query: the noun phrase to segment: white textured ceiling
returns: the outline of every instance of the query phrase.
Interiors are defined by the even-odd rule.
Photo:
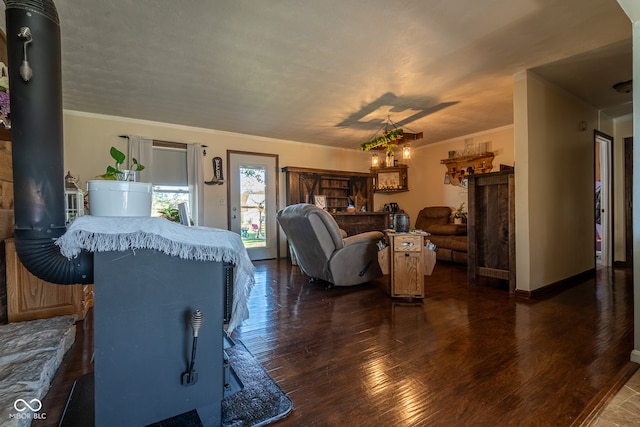
[[[294,0],[192,0],[187,2],[126,0],[59,0],[55,3],[61,20],[64,108],[70,109],[314,143],[354,148],[374,135],[388,115],[409,130],[425,132],[423,143],[441,141],[513,123],[512,86],[514,73],[531,69],[613,115],[630,112],[631,94],[618,94],[610,88],[616,82],[631,79],[631,22],[615,0],[406,0],[402,1]]]

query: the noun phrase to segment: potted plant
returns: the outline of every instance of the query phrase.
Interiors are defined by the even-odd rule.
[[[108,165],[105,174],[99,176],[100,180],[91,180],[87,183],[89,195],[89,200],[91,215],[97,216],[138,217],[151,216],[152,192],[152,183],[135,182],[135,172],[143,170],[144,166],[138,163],[137,159],[133,158],[129,169],[122,169],[126,156],[114,147],[110,147],[110,155],[115,161],[115,166]]]
[[[123,169],[121,168],[126,157],[124,153],[112,146],[110,150],[110,155],[115,161],[115,166],[108,165],[105,173],[99,177],[106,180],[132,181],[136,182],[136,172],[144,170],[145,167],[139,163],[137,159],[133,158],[129,169]]]
[[[464,209],[464,202],[462,202],[458,208],[452,213],[452,217],[454,221],[454,224],[461,224],[465,221],[467,217],[467,213]]]

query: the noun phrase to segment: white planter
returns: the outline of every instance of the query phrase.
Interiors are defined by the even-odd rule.
[[[89,195],[89,206],[90,214],[94,216],[123,217],[147,217],[151,216],[152,193],[152,183],[118,181],[110,180],[92,180],[87,183]]]
[[[462,218],[454,218],[454,224],[462,224],[463,221]]]

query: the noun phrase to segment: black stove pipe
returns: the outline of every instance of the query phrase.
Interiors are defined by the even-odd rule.
[[[57,10],[51,0],[4,0],[6,7],[6,25],[12,134],[15,227],[14,234],[17,253],[23,265],[34,275],[46,281],[59,284],[93,283],[93,255],[85,251],[72,261],[62,256],[54,241],[65,233],[64,178],[61,58],[60,28]]]

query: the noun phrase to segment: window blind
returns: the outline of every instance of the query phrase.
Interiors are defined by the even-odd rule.
[[[175,185],[188,186],[187,173],[187,153],[186,149],[161,147],[153,146],[153,160],[152,181],[154,185]]]

